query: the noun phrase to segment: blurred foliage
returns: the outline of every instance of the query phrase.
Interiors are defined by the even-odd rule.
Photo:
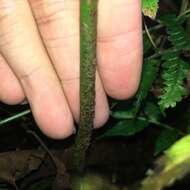
[[[183,178],[190,170],[190,148],[189,150],[190,144],[190,135],[188,135],[177,141],[174,145],[166,151],[165,152],[163,156],[157,161],[155,170],[153,171],[149,171],[149,176],[143,181],[141,190],[160,190],[167,186],[172,185],[175,181],[175,180]]]

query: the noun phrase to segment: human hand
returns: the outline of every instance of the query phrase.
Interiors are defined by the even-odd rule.
[[[79,0],[0,0],[0,85],[0,100],[5,103],[10,104],[16,104],[20,103],[26,98],[30,104],[35,120],[42,131],[47,135],[53,138],[64,138],[70,135],[74,132],[74,122],[79,120],[79,52]],[[109,117],[109,109],[106,94],[117,99],[126,99],[132,96],[137,90],[141,71],[142,53],[142,42],[141,13],[140,0],[99,0],[98,13],[97,59],[96,96],[96,102],[94,126],[97,128],[103,125]]]

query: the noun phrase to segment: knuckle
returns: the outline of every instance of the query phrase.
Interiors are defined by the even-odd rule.
[[[75,0],[69,0],[71,1],[65,0],[66,1],[60,0],[50,1],[40,0],[36,0],[32,2],[32,8],[36,14],[35,13],[36,18],[36,22],[40,25],[49,25],[57,21],[58,20],[63,19],[68,12],[76,11],[74,3],[78,2]]]
[[[133,27],[135,28],[130,28],[130,30],[126,31],[127,32],[113,34],[109,35],[103,35],[105,36],[99,35],[98,36],[98,43],[110,43],[119,42],[124,40],[130,36],[137,35],[135,34],[139,33],[140,30],[141,32],[141,28],[139,27]]]
[[[72,85],[76,83],[76,80],[78,83],[79,79],[79,76],[74,76],[76,77],[60,77],[61,84],[64,86],[67,85]]]
[[[22,28],[18,26],[19,20],[19,18],[15,15],[18,10],[17,11],[18,2],[22,2],[20,1],[14,0],[16,1],[8,0],[0,0],[0,26],[1,24],[0,37],[1,41],[0,46],[4,46],[8,44],[12,44],[12,41],[15,37],[16,36],[21,34],[22,32]]]
[[[17,36],[22,36],[22,32],[18,30],[12,31],[11,32],[11,27],[10,29],[3,33],[4,32],[0,33],[0,39],[1,39],[0,43],[0,47],[1,49],[6,48],[4,49],[8,48],[10,50],[15,50],[21,48],[25,46],[25,43],[24,42],[18,41],[14,42],[13,39],[19,37]]]
[[[65,47],[65,43],[69,41],[75,41],[76,46],[78,45],[79,37],[79,33],[77,32],[73,32],[68,34],[67,32],[62,32],[62,34],[58,35],[57,34],[47,35],[47,37],[44,33],[43,39],[47,48],[56,48],[56,49]]]
[[[33,76],[34,78],[36,74],[40,74],[39,73],[42,69],[42,67],[40,66],[38,66],[32,69],[29,70],[31,71],[27,71],[26,73],[26,71],[19,75],[18,77],[22,83],[27,83],[32,80]]]

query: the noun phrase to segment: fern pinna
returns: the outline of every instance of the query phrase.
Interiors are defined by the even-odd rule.
[[[163,111],[167,108],[171,107],[175,107],[177,102],[181,101],[181,100],[187,93],[186,89],[184,86],[184,80],[187,76],[189,69],[189,64],[181,58],[180,54],[181,54],[182,50],[190,50],[190,42],[186,35],[184,30],[181,24],[179,19],[175,18],[177,17],[173,15],[168,15],[163,17],[162,17],[161,21],[164,25],[166,28],[167,32],[169,36],[168,38],[170,42],[171,42],[173,47],[164,53],[162,57],[163,62],[162,65],[163,68],[162,73],[163,87],[161,96],[159,96],[159,104],[162,111]]]
[[[160,98],[159,104],[162,111],[169,107],[175,107],[177,102],[181,101],[182,97],[186,95],[187,93],[186,89],[183,84],[183,80],[187,77],[188,69],[189,69],[189,65],[184,61],[180,58],[179,53],[178,51],[174,51],[170,50],[163,55],[162,60],[163,58],[163,63],[162,65],[163,69],[162,74],[163,84],[164,86],[162,95],[158,98]]]
[[[166,28],[167,32],[169,36],[169,40],[170,40],[175,49],[181,51],[179,50],[185,49],[190,50],[190,41],[185,32],[185,31],[182,26],[181,21],[182,20],[184,20],[180,17],[176,17],[175,15],[171,14],[169,15],[164,16],[161,18],[161,22]]]

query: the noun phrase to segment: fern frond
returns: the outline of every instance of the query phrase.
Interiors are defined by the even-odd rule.
[[[175,107],[177,102],[181,101],[181,100],[187,93],[187,92],[183,84],[183,81],[187,76],[189,68],[189,66],[186,62],[181,59],[178,52],[176,51],[170,51],[172,50],[168,51],[164,54],[162,59],[164,61],[162,65],[163,69],[162,74],[163,84],[164,86],[162,94],[159,98],[159,105],[162,111],[163,111],[167,108],[171,107]]]
[[[166,28],[167,32],[169,36],[169,40],[170,40],[173,46],[176,50],[179,50],[186,49],[190,51],[190,41],[188,37],[186,35],[185,31],[182,26],[180,21],[175,15],[169,14],[171,15],[166,15],[161,18],[161,22]]]

